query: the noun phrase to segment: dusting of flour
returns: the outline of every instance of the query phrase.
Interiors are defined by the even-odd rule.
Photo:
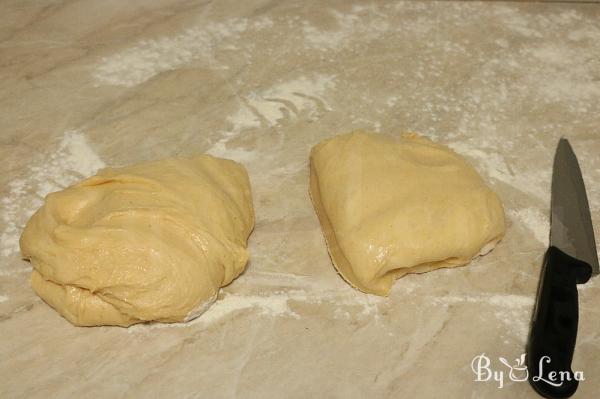
[[[227,118],[231,128],[221,133],[221,138],[212,145],[206,152],[212,155],[229,158],[241,162],[248,162],[256,159],[256,152],[243,149],[227,147],[227,143],[247,129],[276,127],[287,121],[297,120],[301,116],[307,119],[316,119],[320,114],[332,110],[325,98],[327,92],[335,87],[335,81],[334,76],[322,74],[315,74],[308,76],[304,76],[279,83],[268,88],[240,96],[240,106],[237,112]]]
[[[459,141],[446,144],[458,153],[469,158],[475,159],[477,168],[491,179],[505,183],[518,190],[545,202],[549,197],[548,192],[551,175],[551,171],[542,169],[521,169],[516,171],[509,161],[507,161],[504,155],[494,150],[494,143],[483,142],[478,145],[463,141]]]
[[[265,296],[257,295],[226,295],[207,311],[201,318],[197,319],[198,322],[210,324],[219,320],[235,312],[247,309],[257,309],[260,314],[271,316],[287,316],[297,318],[300,317],[289,308],[289,301],[299,298],[304,298],[305,294],[296,292],[286,293],[276,292]]]
[[[269,126],[276,126],[285,119],[295,118],[301,113],[307,113],[307,117],[311,118],[320,110],[330,110],[331,108],[321,96],[328,90],[334,87],[334,76],[319,74],[309,77],[305,76],[278,84],[259,92],[252,93],[244,98],[246,104],[235,114],[229,118],[235,129],[260,126],[262,122]]]
[[[317,306],[328,303],[335,307],[332,315],[336,318],[350,318],[349,308],[355,310],[357,317],[371,317],[376,321],[380,318],[379,305],[385,302],[385,298],[375,296],[362,293],[347,287],[341,289],[327,286],[310,278],[278,273],[272,273],[256,271],[254,276],[245,276],[246,283],[277,287],[280,289],[264,291],[254,294],[239,294],[225,293],[221,298],[216,300],[208,310],[197,318],[188,322],[167,324],[161,323],[141,324],[130,327],[129,331],[134,333],[142,331],[148,328],[183,328],[195,325],[202,325],[209,326],[240,312],[251,312],[260,316],[300,319],[301,315],[295,312],[290,305],[294,303],[312,304]]]
[[[529,328],[529,323],[531,315],[531,311],[534,305],[534,298],[528,296],[509,294],[504,295],[498,294],[489,294],[483,295],[464,296],[445,296],[434,298],[434,304],[443,305],[462,303],[468,304],[471,303],[483,304],[491,307],[491,312],[497,320],[501,322],[506,332],[519,339],[526,339]]]
[[[510,215],[532,232],[536,240],[543,244],[547,244],[549,236],[549,222],[548,218],[541,210],[534,208],[523,208],[525,209],[510,210],[508,215]]]
[[[216,49],[237,50],[236,44],[239,40],[241,34],[249,30],[258,30],[270,27],[273,23],[269,18],[261,17],[250,22],[246,19],[237,18],[217,23],[210,23],[202,26],[192,27],[175,36],[141,40],[131,47],[124,49],[120,52],[104,57],[94,71],[93,76],[99,84],[103,84],[130,87],[143,83],[154,76],[166,71],[174,70],[196,60],[200,60],[209,65],[219,68],[227,68],[216,64],[214,57]]]
[[[81,179],[93,174],[105,165],[100,158],[93,150],[82,133],[77,131],[66,131],[58,143],[57,148],[34,160],[22,176],[9,182],[7,195],[1,199],[0,219],[3,225],[0,237],[0,255],[6,257],[19,251],[19,237],[26,222],[29,218],[43,203],[44,197],[49,193],[60,190]]]
[[[344,13],[334,10],[328,10],[328,12],[333,18],[335,22],[335,29],[329,30],[322,30],[309,23],[308,21],[303,21],[302,31],[304,36],[305,42],[309,47],[319,50],[336,50],[349,45],[359,38],[362,40],[368,40],[378,37],[382,34],[389,31],[391,27],[388,21],[384,19],[367,19],[363,18],[365,14],[377,14],[378,10],[374,5],[355,5],[350,12]]]

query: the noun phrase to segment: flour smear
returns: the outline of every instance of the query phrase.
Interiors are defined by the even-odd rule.
[[[380,318],[379,305],[386,301],[384,298],[365,294],[348,288],[340,290],[320,285],[311,281],[290,280],[290,276],[278,273],[275,278],[269,279],[271,284],[287,286],[293,281],[292,286],[305,286],[300,289],[282,289],[254,294],[224,294],[222,298],[216,300],[210,308],[196,319],[183,323],[161,323],[141,324],[130,327],[129,331],[133,333],[142,332],[149,328],[184,328],[196,325],[210,326],[236,314],[244,312],[250,312],[257,316],[300,319],[301,315],[293,311],[291,304],[296,303],[312,304],[317,306],[328,303],[334,306],[332,317],[338,318],[350,318],[349,308],[355,310],[358,317],[372,317],[375,321]]]
[[[525,209],[510,210],[508,213],[520,223],[530,230],[537,241],[543,244],[547,244],[549,239],[549,217],[540,210],[535,208],[523,208]]]
[[[328,10],[327,13],[334,19],[334,27],[331,29],[323,29],[315,26],[307,21],[303,21],[302,28],[302,32],[307,46],[314,49],[326,51],[334,50],[342,48],[351,44],[357,40],[372,40],[391,30],[392,27],[387,18],[381,18],[378,14],[378,9],[374,6],[355,5],[350,12],[344,13],[334,10]],[[371,18],[365,18],[365,14],[371,17]],[[372,18],[374,15],[380,18]]]
[[[477,160],[475,167],[490,178],[507,184],[522,192],[530,195],[545,202],[548,198],[549,187],[549,183],[551,179],[551,170],[535,168],[519,169],[515,171],[516,166],[505,159],[503,154],[490,148],[493,147],[491,143],[485,143],[478,145],[464,141],[448,143],[447,145],[461,155]]]
[[[207,153],[216,156],[229,158],[241,162],[250,162],[256,159],[257,151],[227,147],[227,143],[247,129],[276,127],[288,121],[298,120],[301,116],[308,119],[314,119],[323,113],[332,110],[326,98],[326,94],[335,87],[335,79],[333,75],[313,74],[284,81],[262,90],[258,90],[239,96],[240,106],[237,112],[227,118],[231,128],[223,132],[220,139],[211,146]],[[278,165],[273,165],[274,169]]]
[[[218,68],[228,68],[215,60],[215,52],[219,50],[238,50],[237,45],[242,34],[249,31],[256,31],[271,27],[273,23],[268,17],[261,17],[250,21],[246,19],[236,18],[221,22],[216,22],[189,28],[178,35],[139,40],[136,44],[121,51],[102,58],[93,71],[93,76],[99,84],[133,87],[163,72],[177,69],[195,61]]]
[[[325,92],[335,87],[334,77],[329,75],[316,74],[311,76],[304,76],[277,84],[264,90],[248,94],[242,98],[243,104],[239,111],[228,119],[233,125],[236,131],[242,128],[261,126],[262,122],[268,126],[275,126],[284,120],[297,117],[302,113],[307,113],[308,118],[314,117],[319,110],[326,111],[332,110],[322,97]]]
[[[482,294],[480,295],[454,296],[443,296],[434,298],[433,302],[438,305],[461,304],[479,304],[490,308],[490,314],[493,314],[496,319],[501,322],[505,332],[507,332],[517,339],[524,340],[527,336],[532,309],[534,305],[534,297],[511,294]]]
[[[25,224],[29,218],[43,203],[44,197],[49,193],[60,190],[85,177],[92,175],[99,169],[106,165],[93,150],[82,133],[77,131],[69,131],[64,133],[56,148],[33,160],[28,168],[23,172],[23,176],[9,182],[6,196],[1,199],[0,219],[3,225],[0,237],[0,255],[6,257],[19,251],[19,238]]]

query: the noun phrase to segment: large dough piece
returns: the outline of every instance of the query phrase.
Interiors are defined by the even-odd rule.
[[[72,323],[79,326],[112,325],[126,326],[145,321],[175,322],[188,320],[200,314],[209,307],[221,287],[228,284],[243,271],[249,257],[246,242],[254,224],[254,218],[249,180],[244,167],[232,161],[204,155],[186,159],[169,159],[114,169],[109,168],[62,191],[48,195],[44,205],[29,219],[20,241],[22,254],[33,264],[32,285],[37,294]]]
[[[447,148],[410,133],[398,139],[379,134],[355,132],[323,141],[312,149],[310,160],[310,194],[324,233],[330,255],[337,270],[350,284],[364,292],[385,295],[389,293],[394,280],[408,273],[420,273],[443,267],[452,267],[466,264],[474,257],[490,250],[502,237],[505,229],[503,208],[499,199],[470,165],[461,157]]]

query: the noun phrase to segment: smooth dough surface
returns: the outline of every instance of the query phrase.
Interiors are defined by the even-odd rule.
[[[503,236],[505,227],[503,207],[498,197],[464,159],[449,149],[413,134],[397,138],[376,133],[354,132],[323,141],[312,149],[310,160],[310,194],[324,233],[330,255],[337,270],[351,285],[367,293],[387,295],[395,279],[409,273],[420,273],[443,267],[451,267],[466,264],[474,257],[490,250]]]
[[[254,218],[249,180],[244,168],[235,162],[206,155],[191,158],[159,160],[120,168],[109,168],[62,191],[47,195],[44,205],[29,219],[20,241],[22,254],[33,264],[32,285],[37,294],[73,324],[82,326],[109,325],[127,326],[144,321],[178,322],[188,320],[200,314],[209,307],[221,287],[228,284],[243,271],[248,259],[247,240],[254,224]]]

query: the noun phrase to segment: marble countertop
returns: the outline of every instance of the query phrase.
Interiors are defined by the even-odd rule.
[[[549,191],[553,151],[560,136],[568,137],[579,157],[598,238],[600,227],[600,4],[438,2],[202,1],[102,2],[88,1],[10,2],[0,4],[0,252],[0,397],[5,398],[238,398],[439,398],[537,398],[526,382],[511,381],[500,356],[513,365],[524,349],[542,257],[548,241]],[[18,237],[25,222],[48,192],[58,190],[101,168],[170,156],[205,153],[236,159],[246,165],[252,181],[257,223],[250,240],[251,260],[245,273],[221,292],[219,301],[205,315],[188,324],[87,328],[74,328],[35,295],[29,285],[31,266],[19,258]],[[308,156],[310,148],[323,138],[355,128],[398,134],[404,131],[416,131],[449,146],[469,159],[502,198],[508,222],[507,236],[493,252],[465,267],[398,279],[388,299],[361,294],[342,281],[333,269],[308,193]],[[580,330],[573,368],[585,373],[576,398],[591,398],[600,388],[600,285],[596,279],[580,289]],[[471,360],[485,352],[491,369],[504,372],[503,381],[475,381]]]

